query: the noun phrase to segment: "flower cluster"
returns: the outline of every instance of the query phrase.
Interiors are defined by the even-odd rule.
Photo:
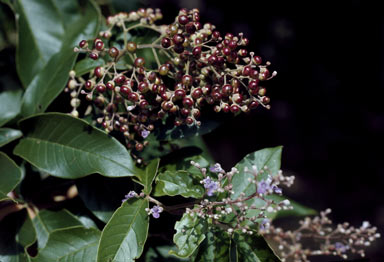
[[[96,60],[98,65],[90,73],[76,76],[77,72],[72,70],[66,91],[71,93],[72,116],[79,116],[78,108],[83,97],[90,102],[97,118],[96,122],[108,132],[117,131],[125,135],[127,147],[141,152],[148,143],[145,139],[156,126],[161,125],[166,121],[175,125],[200,126],[199,118],[204,107],[212,109],[216,112],[234,113],[248,112],[260,105],[269,108],[269,97],[265,96],[266,90],[262,83],[275,76],[276,72],[271,73],[268,68],[270,62],[262,63],[262,59],[246,49],[249,41],[241,34],[235,35],[228,33],[223,36],[216,30],[214,25],[207,23],[202,25],[198,9],[181,10],[171,25],[156,25],[154,22],[162,17],[159,10],[141,9],[136,12],[118,14],[107,19],[108,29],[99,33],[101,37],[90,41],[82,40],[74,51],[88,54],[89,58]],[[139,40],[133,40],[130,35],[139,35],[140,29],[157,33],[157,38],[149,43],[143,43]],[[144,51],[148,51],[153,61],[144,58]]]
[[[186,212],[204,218],[212,219],[213,223],[220,227],[224,228],[229,233],[239,230],[244,233],[253,234],[254,230],[267,230],[270,225],[270,215],[280,210],[291,209],[290,201],[286,199],[277,201],[268,196],[275,194],[281,195],[282,191],[278,186],[281,185],[290,186],[293,184],[294,176],[289,177],[283,176],[281,171],[276,174],[271,174],[266,166],[258,171],[256,166],[252,166],[252,171],[245,168],[244,172],[253,174],[248,183],[254,184],[254,190],[248,195],[242,192],[234,192],[233,187],[232,180],[235,174],[239,173],[238,169],[234,167],[228,172],[222,169],[220,164],[216,164],[207,169],[192,161],[191,164],[199,169],[204,178],[200,181],[206,190],[206,197],[213,197],[216,193],[216,197],[221,200],[213,200],[205,197],[201,202],[192,209],[187,209]],[[268,171],[267,179],[262,179],[258,176]]]
[[[148,215],[152,215],[156,219],[160,217],[160,213],[164,212],[163,211],[163,207],[159,206],[160,205],[156,205],[151,208],[152,209],[147,208],[145,209],[148,213]]]
[[[380,237],[376,227],[373,227],[366,221],[359,227],[350,226],[349,223],[338,224],[335,228],[332,224],[332,222],[328,217],[332,210],[328,209],[320,213],[320,215],[313,218],[306,217],[304,220],[300,221],[300,227],[295,230],[290,230],[286,231],[272,225],[267,229],[263,231],[264,236],[275,243],[279,252],[283,258],[282,261],[309,262],[309,257],[319,255],[330,255],[339,256],[344,259],[348,259],[348,253],[357,254],[365,257],[364,249],[368,246],[376,239]]]

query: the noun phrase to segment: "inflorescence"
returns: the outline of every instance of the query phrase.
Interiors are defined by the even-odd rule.
[[[329,255],[339,256],[344,259],[348,259],[348,253],[357,254],[363,257],[365,256],[364,248],[370,246],[373,241],[380,237],[376,227],[372,227],[369,222],[364,221],[360,227],[352,227],[348,222],[333,226],[332,222],[327,216],[332,212],[329,208],[313,218],[307,217],[300,221],[300,227],[294,230],[285,231],[281,228],[272,226],[262,232],[267,238],[277,243],[279,252],[283,258],[282,261],[309,262],[309,256]]]
[[[233,113],[248,112],[260,105],[269,109],[270,98],[266,96],[266,88],[261,84],[275,76],[276,72],[270,72],[268,68],[270,62],[262,63],[262,58],[246,50],[249,40],[240,33],[236,35],[229,33],[222,36],[210,22],[203,25],[200,21],[199,11],[195,9],[191,10],[182,9],[171,25],[155,25],[156,21],[162,18],[161,11],[148,8],[128,13],[121,13],[107,18],[108,29],[99,33],[99,37],[91,41],[82,40],[74,51],[88,54],[89,58],[100,62],[88,75],[76,76],[76,71],[71,71],[66,91],[71,95],[72,116],[79,116],[78,108],[83,97],[93,105],[94,114],[98,116],[96,122],[108,132],[117,131],[124,134],[128,148],[141,152],[148,143],[146,139],[156,126],[167,120],[173,121],[174,125],[201,126],[199,119],[204,106],[217,112]],[[143,43],[132,39],[130,35],[140,35],[140,30],[146,30],[157,34],[157,38],[149,43]],[[150,51],[154,61],[146,61],[142,55],[144,50]]]

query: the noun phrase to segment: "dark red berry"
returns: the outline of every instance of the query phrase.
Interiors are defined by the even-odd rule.
[[[233,40],[229,42],[228,47],[233,50],[235,50],[237,46],[237,42],[234,40]]]
[[[212,33],[212,36],[216,41],[219,37],[220,39],[220,32],[219,31],[215,31]]]
[[[178,54],[180,54],[184,52],[184,47],[181,45],[175,45],[173,48],[174,51]]]
[[[81,40],[83,41],[80,41],[79,46],[81,48],[87,48],[88,44],[89,43],[85,40]]]
[[[238,51],[238,55],[243,57],[247,56],[248,53],[246,49],[241,49]]]
[[[222,99],[222,95],[218,92],[213,92],[211,95],[211,96],[214,100],[215,101],[220,101]]]
[[[222,108],[223,112],[228,113],[230,110],[230,106],[227,104],[225,104]]]
[[[106,88],[110,90],[113,90],[115,86],[115,83],[112,81],[108,81],[106,85]]]
[[[95,49],[99,51],[102,51],[104,48],[104,43],[100,40],[101,41],[97,41],[95,45]]]
[[[149,104],[146,100],[142,100],[142,102],[141,100],[139,104],[140,108],[145,109],[147,109],[149,105]]]
[[[141,57],[139,57],[135,59],[134,64],[136,67],[140,67],[144,66],[145,62],[145,59]]]
[[[244,66],[243,70],[242,71],[242,75],[245,76],[249,76],[252,70],[253,69],[249,66]]]
[[[138,86],[138,90],[142,93],[144,93],[148,91],[149,90],[149,86],[147,82],[140,82]]]
[[[189,115],[190,111],[190,110],[186,108],[182,108],[180,112],[181,112],[182,115],[187,116]]]
[[[270,98],[266,96],[265,95],[262,99],[263,104],[268,104],[270,102]]]
[[[106,86],[104,84],[100,84],[96,86],[96,90],[101,93],[105,92],[106,90]]]
[[[175,96],[175,98],[180,99],[184,98],[186,94],[185,90],[181,89],[177,89],[179,90],[176,90],[174,94]]]
[[[178,20],[179,24],[184,25],[186,25],[189,21],[188,17],[185,15],[180,15],[178,18]]]
[[[259,81],[258,79],[254,79],[256,80],[251,80],[248,84],[249,89],[254,90],[258,89]]]
[[[221,94],[224,96],[230,96],[228,95],[232,94],[233,90],[233,87],[231,85],[227,84],[223,86],[221,90]]]
[[[188,34],[192,34],[195,33],[196,29],[196,27],[195,23],[191,22],[190,21],[187,25],[186,23],[185,29]]]
[[[200,98],[203,94],[202,90],[201,88],[197,88],[194,90],[193,91],[191,95],[194,99],[196,99]]]
[[[237,105],[236,104],[232,104],[230,107],[230,111],[233,113],[238,113],[240,111],[240,107]]]
[[[115,80],[115,82],[119,85],[123,84],[125,82],[126,78],[124,75],[119,75]]]
[[[89,80],[87,82],[86,80],[85,87],[87,90],[91,90],[93,86],[93,82]]]
[[[187,97],[186,96],[183,100],[183,105],[186,107],[192,107],[194,103],[192,99]]]
[[[101,78],[104,74],[104,68],[99,66],[94,69],[94,73],[96,77]]]
[[[99,56],[97,53],[93,52],[92,51],[89,55],[90,58],[94,60],[96,60],[100,57]]]
[[[190,86],[192,83],[193,79],[191,75],[184,75],[182,78],[182,83],[186,86]]]
[[[173,36],[172,40],[174,44],[179,45],[183,44],[184,40],[184,38],[181,34],[177,34]]]
[[[222,50],[223,54],[227,56],[229,56],[231,53],[231,49],[227,47],[224,47]]]
[[[254,56],[253,59],[254,63],[258,65],[262,63],[262,58],[259,56]]]
[[[165,38],[162,39],[161,44],[164,48],[167,48],[171,46],[171,41],[170,39],[165,37]]]
[[[256,101],[252,101],[249,105],[249,108],[252,109],[256,108],[259,104],[260,103]]]
[[[144,148],[143,144],[139,143],[136,143],[135,148],[137,151],[142,151]]]
[[[130,94],[129,92],[128,99],[129,100],[133,102],[137,102],[139,99],[139,95],[137,93],[131,92]]]
[[[218,61],[217,56],[213,55],[212,55],[208,58],[208,62],[212,65],[215,65],[217,62]]]
[[[199,46],[197,47],[195,47],[192,52],[192,54],[196,57],[200,57],[202,50],[203,49]]]
[[[110,47],[108,54],[109,52],[109,55],[113,58],[117,57],[119,54],[119,50],[117,48],[113,47],[111,49]]]
[[[130,92],[131,94],[131,90],[128,86],[124,85],[120,87],[120,92],[125,95],[129,95]]]
[[[258,79],[259,75],[259,73],[256,69],[252,69],[250,72],[249,76],[254,79],[256,79],[254,80]]]
[[[193,118],[189,117],[187,117],[185,121],[186,124],[188,125],[192,125],[194,122]]]

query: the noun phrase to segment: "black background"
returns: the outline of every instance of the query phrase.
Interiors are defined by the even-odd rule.
[[[251,40],[249,48],[273,63],[270,69],[278,71],[278,76],[267,84],[268,94],[271,98],[272,109],[268,111],[261,108],[250,114],[234,118],[204,137],[216,160],[226,168],[233,166],[246,154],[262,148],[283,145],[282,169],[287,174],[297,176],[295,186],[286,192],[293,199],[321,211],[329,207],[333,210],[331,217],[335,222],[348,221],[359,227],[364,219],[378,227],[383,236],[384,216],[383,190],[384,174],[383,162],[384,132],[383,48],[384,16],[378,1],[271,1],[165,1],[158,0],[141,2],[141,6],[161,7],[167,23],[167,17],[174,17],[181,7],[200,9],[202,22],[212,22],[220,32],[243,33]],[[378,240],[366,252],[371,261],[384,261],[383,240]]]

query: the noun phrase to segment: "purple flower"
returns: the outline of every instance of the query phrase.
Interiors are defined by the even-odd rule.
[[[214,173],[217,173],[224,172],[224,171],[219,163],[216,163],[216,164],[210,167],[209,170]]]
[[[259,225],[260,230],[264,230],[268,229],[270,221],[268,218],[264,218],[260,223],[260,227]]]
[[[257,193],[261,194],[265,194],[266,193],[270,190],[272,190],[271,184],[272,180],[269,178],[265,179],[267,180],[262,180],[258,183],[257,184]]]
[[[152,214],[153,217],[157,219],[158,218],[160,217],[160,214],[163,210],[163,208],[157,205],[154,206],[150,209],[149,214]]]
[[[344,245],[344,244],[340,242],[336,242],[334,245],[336,250],[342,253],[345,253],[349,248],[349,246],[348,245]]]
[[[274,193],[278,194],[282,194],[282,189],[278,187],[275,185],[271,187],[273,188],[271,189],[275,192]]]
[[[131,198],[136,197],[137,197],[137,193],[134,191],[130,191],[126,196],[125,194],[125,198],[121,201],[124,202]]]
[[[141,135],[143,138],[147,138],[150,133],[150,131],[144,129],[144,130],[141,131]]]
[[[204,188],[208,189],[207,190],[207,194],[208,196],[212,196],[214,192],[216,192],[219,187],[219,183],[215,181],[213,181],[208,175],[208,177],[202,180],[203,184],[204,184]]]

